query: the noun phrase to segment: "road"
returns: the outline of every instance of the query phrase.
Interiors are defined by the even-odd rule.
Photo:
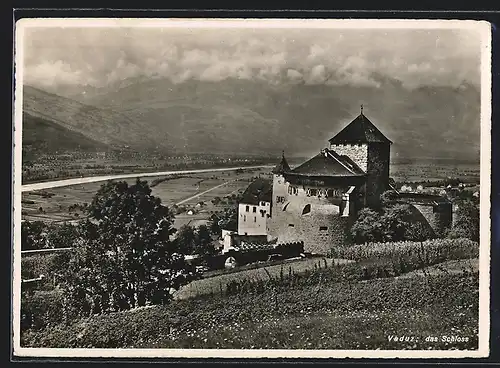
[[[210,188],[209,189],[197,194],[192,196],[177,203],[176,204],[176,205],[180,205],[190,201],[207,193],[211,191],[226,185],[230,183],[235,181],[236,180],[231,180]]]
[[[66,179],[47,182],[34,183],[23,185],[21,187],[21,192],[27,192],[47,189],[89,183],[120,179],[135,178],[149,177],[169,175],[180,174],[193,174],[198,173],[219,172],[232,171],[240,169],[244,170],[249,169],[270,168],[274,165],[263,165],[259,166],[246,166],[226,168],[198,169],[174,171],[150,172],[143,173],[123,174],[90,177]]]

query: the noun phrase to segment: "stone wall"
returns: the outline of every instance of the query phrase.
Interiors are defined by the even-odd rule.
[[[430,204],[413,204],[414,208],[416,208],[423,216],[434,232],[438,236],[443,236],[447,228],[451,227],[452,223],[452,208],[451,203],[440,203],[436,205]]]
[[[346,155],[358,165],[363,171],[367,172],[368,160],[368,144],[333,144],[329,147],[340,155]]]
[[[388,187],[390,160],[390,144],[386,143],[371,143],[369,144],[333,144],[329,147],[340,155],[346,155],[358,165],[361,169],[367,173],[366,192],[366,205],[376,207],[379,205],[379,197]]]
[[[315,213],[314,208],[312,213],[303,216],[295,212],[288,212],[276,219],[279,224],[277,230],[276,235],[280,243],[299,241],[304,241],[304,251],[307,252],[321,254],[326,254],[334,247],[344,247],[348,239],[347,233],[348,231],[348,218],[339,216],[335,211],[330,215],[323,213]]]
[[[275,198],[279,197],[273,192],[273,205],[269,228],[270,239],[277,239],[279,243],[303,241],[305,252],[325,254],[334,246],[344,246],[347,240],[346,234],[350,223],[355,216],[354,209],[344,211],[346,202],[342,200],[342,194],[347,188],[337,188],[330,193],[339,195],[328,197],[318,195],[320,189],[333,189],[331,186],[327,188],[310,187],[291,184],[285,181],[275,181],[275,187],[284,201],[279,203]],[[354,208],[354,204],[357,194],[355,190],[352,194],[351,207]],[[317,189],[315,195],[311,195],[311,189]],[[341,215],[348,212],[348,216]]]

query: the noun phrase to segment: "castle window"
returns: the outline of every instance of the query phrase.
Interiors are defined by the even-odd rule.
[[[246,212],[249,212],[249,207],[247,204],[246,208]]]
[[[277,196],[276,198],[276,202],[279,203],[284,203],[285,201],[285,197],[281,196]]]
[[[316,196],[318,191],[316,190],[318,189],[313,189],[309,188],[307,189],[306,190],[306,195],[309,196]]]
[[[243,221],[247,222],[246,221],[246,215],[243,216]]]
[[[290,224],[287,226],[291,227],[294,227],[294,224]]]
[[[303,209],[302,214],[303,215],[307,214],[311,212],[311,206],[312,205],[308,204],[306,205],[305,205]]]
[[[253,209],[253,213],[256,213],[256,208],[254,205]]]
[[[256,216],[254,216],[254,224],[256,221]]]
[[[319,229],[321,231],[327,231],[327,227],[325,226],[320,226]]]

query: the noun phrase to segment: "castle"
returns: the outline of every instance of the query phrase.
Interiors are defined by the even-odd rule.
[[[262,183],[258,183],[259,189],[249,186],[239,206],[238,235],[265,235],[269,241],[283,243],[303,241],[305,252],[325,254],[336,245],[342,245],[346,243],[350,226],[355,220],[359,210],[368,206],[374,208],[380,206],[381,194],[391,188],[389,180],[390,150],[392,142],[364,115],[361,105],[361,113],[349,124],[336,135],[329,140],[329,147],[321,150],[317,155],[292,170],[284,155],[273,171],[272,191]],[[412,205],[416,206],[430,224],[439,224],[440,228],[448,225],[452,207],[441,197],[429,199],[412,196]]]

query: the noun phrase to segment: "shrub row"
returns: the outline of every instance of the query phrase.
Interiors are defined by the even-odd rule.
[[[474,258],[477,258],[479,254],[479,243],[468,239],[463,238],[459,239],[436,239],[419,242],[411,241],[406,241],[379,243],[368,243],[344,248],[332,249],[331,255],[335,258],[340,258],[358,261],[373,259],[388,258],[386,259],[404,258],[413,263],[430,265],[442,262],[446,260]]]
[[[422,242],[410,242],[378,243],[356,246],[336,251],[335,258],[342,258],[356,261],[357,262],[336,266],[332,264],[329,268],[326,262],[322,269],[320,261],[319,267],[299,273],[294,273],[290,266],[287,270],[282,267],[280,276],[271,276],[266,280],[245,278],[237,280],[233,280],[226,285],[225,293],[229,295],[245,293],[261,293],[269,289],[282,289],[335,283],[341,281],[356,281],[380,278],[395,277],[412,271],[417,270],[449,260],[477,258],[479,250],[478,243],[465,239],[441,239]]]

